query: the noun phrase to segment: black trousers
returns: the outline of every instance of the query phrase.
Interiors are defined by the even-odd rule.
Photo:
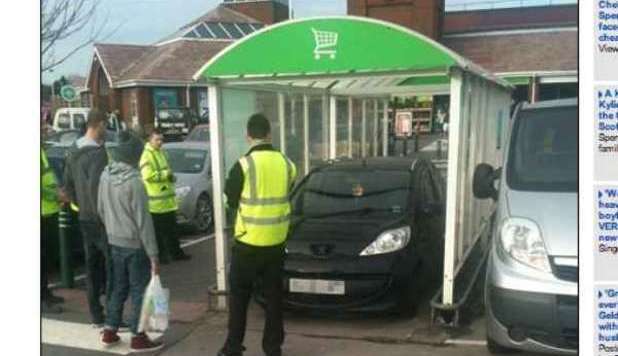
[[[48,278],[50,259],[50,246],[55,245],[50,242],[58,240],[58,214],[53,214],[48,216],[41,216],[41,229],[40,233],[41,237],[40,253],[41,259],[40,263],[41,271],[40,285],[41,301],[44,301],[50,294],[48,286]]]
[[[165,260],[171,258],[175,258],[183,254],[178,237],[177,230],[176,211],[161,213],[151,213],[155,230],[156,238],[159,249],[159,255],[162,260]]]
[[[248,304],[256,282],[260,279],[266,303],[266,315],[262,345],[264,353],[269,356],[281,356],[281,346],[284,340],[283,316],[282,307],[283,283],[282,279],[284,255],[284,244],[270,247],[258,247],[245,244],[235,241],[231,255],[230,284],[230,299],[228,327],[228,334],[224,349],[229,354],[241,354],[243,349],[242,343],[245,335]]]
[[[104,293],[106,297],[105,305],[108,305],[111,294],[111,270],[110,251],[104,227],[100,222],[79,220],[79,224],[83,239],[86,267],[86,276],[87,296],[90,314],[92,322],[98,324],[105,322],[104,309],[100,299]]]

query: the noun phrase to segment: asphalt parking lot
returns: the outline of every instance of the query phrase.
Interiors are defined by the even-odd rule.
[[[381,355],[450,355],[454,353],[461,355],[489,355],[484,345],[484,324],[482,318],[478,318],[464,328],[450,330],[439,327],[430,328],[428,307],[424,307],[415,318],[409,319],[394,317],[364,316],[335,317],[327,318],[308,315],[286,314],[286,340],[283,354],[297,356],[308,355],[354,355],[358,356]],[[224,312],[209,311],[208,287],[215,282],[214,239],[210,236],[193,236],[183,237],[186,251],[194,256],[191,261],[174,263],[162,267],[162,282],[171,289],[172,309],[171,327],[163,337],[167,346],[156,354],[163,355],[215,355],[225,336],[227,316]],[[127,342],[111,349],[104,350],[98,341],[99,333],[88,325],[86,303],[83,283],[79,282],[76,290],[57,289],[56,293],[66,298],[65,313],[57,316],[44,316],[42,327],[42,355],[67,356],[129,354]],[[250,308],[246,340],[247,356],[261,355],[261,333],[263,322],[263,312],[256,304]]]

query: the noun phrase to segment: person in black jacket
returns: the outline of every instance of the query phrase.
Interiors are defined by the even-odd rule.
[[[108,163],[108,156],[104,144],[104,140],[106,132],[106,120],[103,113],[96,109],[92,109],[88,116],[86,134],[77,140],[67,156],[64,174],[64,189],[69,199],[79,210],[78,217],[80,230],[83,237],[86,267],[87,296],[92,323],[98,327],[103,327],[105,316],[100,300],[101,295],[105,294],[108,299],[110,295],[110,284],[106,282],[106,276],[111,275],[109,268],[109,248],[104,228],[98,216],[97,207],[97,200],[99,181],[102,172]]]

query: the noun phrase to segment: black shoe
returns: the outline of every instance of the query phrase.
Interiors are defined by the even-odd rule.
[[[247,350],[246,349],[243,345],[242,347],[242,351],[236,352],[230,352],[226,350],[226,347],[223,347],[217,354],[217,356],[243,356],[243,351]]]
[[[183,252],[172,258],[176,261],[187,261],[191,259],[192,257],[192,256]]]
[[[61,307],[53,304],[48,301],[41,301],[41,313],[44,314],[59,314],[63,311]]]

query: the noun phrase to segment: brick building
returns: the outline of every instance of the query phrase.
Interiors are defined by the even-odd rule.
[[[442,43],[456,52],[513,83],[517,89],[514,95],[517,100],[537,101],[577,95],[577,66],[578,62],[577,5],[539,6],[484,10],[445,11],[444,0],[347,0],[348,14],[375,18],[392,22],[408,27]],[[152,45],[96,44],[91,65],[86,82],[88,99],[92,105],[107,111],[119,110],[121,117],[130,124],[140,124],[148,127],[152,122],[156,108],[161,105],[190,107],[200,113],[207,111],[207,90],[202,84],[193,82],[192,77],[203,64],[232,42],[265,26],[288,19],[287,0],[225,0],[211,11],[190,22],[171,35]]]
[[[265,1],[243,2],[226,1],[214,9],[185,25],[171,35],[152,45],[137,45],[98,43],[94,45],[94,52],[86,83],[88,90],[87,95],[91,105],[107,112],[118,110],[121,118],[131,125],[139,124],[147,128],[151,125],[157,108],[163,105],[169,107],[190,107],[200,114],[207,112],[207,88],[194,82],[192,77],[204,63],[232,42],[267,25],[288,19],[288,8],[279,1]]]

